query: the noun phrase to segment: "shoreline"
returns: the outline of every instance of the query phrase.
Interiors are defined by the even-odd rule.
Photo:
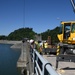
[[[14,49],[18,48],[16,49],[21,49],[22,43],[22,41],[13,41],[9,40],[11,41],[7,40],[0,40],[0,44],[11,44],[13,45],[9,48],[16,48]]]
[[[15,41],[9,40],[11,41],[7,40],[0,40],[0,45],[1,43],[4,44],[15,44],[22,43],[22,41]]]

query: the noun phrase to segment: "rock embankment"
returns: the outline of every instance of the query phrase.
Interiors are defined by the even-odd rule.
[[[18,43],[13,45],[9,48],[16,48],[21,49],[22,45],[22,43]]]

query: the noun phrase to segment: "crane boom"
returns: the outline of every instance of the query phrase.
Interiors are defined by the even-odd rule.
[[[75,13],[75,5],[74,0],[71,0],[71,3],[74,11]]]

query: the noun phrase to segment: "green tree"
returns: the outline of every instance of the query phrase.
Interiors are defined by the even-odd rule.
[[[46,32],[40,33],[42,34],[42,38],[43,40],[47,40],[48,36],[51,36],[51,39],[52,43],[60,42],[59,41],[57,37],[58,32],[59,33],[60,28],[58,27],[54,28],[53,30],[49,30],[49,28]]]
[[[34,39],[35,32],[34,32],[32,28],[21,28],[17,30],[16,29],[13,33],[12,31],[8,36],[8,40],[22,40],[23,38],[27,38],[32,39],[30,38]]]
[[[1,35],[0,38],[0,40],[6,40],[7,38],[7,36],[3,35]]]

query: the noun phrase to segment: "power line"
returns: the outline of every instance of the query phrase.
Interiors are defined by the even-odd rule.
[[[23,2],[23,29],[25,26],[25,0],[23,0],[24,4]]]

